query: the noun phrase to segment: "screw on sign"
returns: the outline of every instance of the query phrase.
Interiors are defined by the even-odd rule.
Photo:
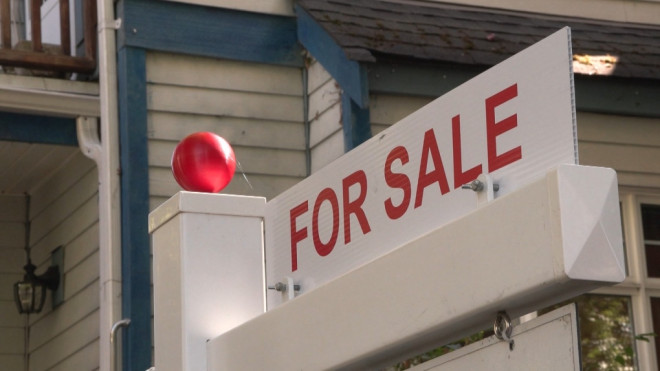
[[[232,147],[225,139],[211,132],[198,132],[185,137],[176,147],[172,156],[171,166],[174,177],[179,185],[187,191],[216,193],[226,187],[233,177],[236,166],[236,159]]]

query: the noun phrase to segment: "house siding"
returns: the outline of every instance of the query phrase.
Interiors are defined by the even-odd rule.
[[[270,199],[295,184],[306,176],[306,151],[303,106],[302,72],[299,68],[240,62],[149,51],[146,58],[148,114],[147,119],[150,207],[154,208],[181,189],[175,181],[170,170],[172,154],[178,142],[189,134],[200,131],[212,131],[228,140],[232,145],[239,164],[233,180],[223,192],[234,194],[264,196]]]
[[[98,180],[95,164],[77,150],[44,182],[31,191],[30,210],[30,239],[31,257],[39,274],[51,265],[51,252],[60,245],[63,249],[64,262],[62,268],[63,302],[53,309],[49,297],[42,313],[29,316],[29,371],[77,369],[93,370],[99,367],[98,349],[99,333],[99,285]]]
[[[539,0],[526,1],[508,0],[454,0],[449,2],[464,5],[479,6],[502,9],[576,17],[593,18],[612,21],[655,24],[660,24],[660,4],[656,1],[603,0],[574,1],[570,0],[558,0],[550,2]],[[436,2],[448,3],[443,0],[428,0],[429,3]]]
[[[26,203],[24,195],[2,195],[0,199],[0,364],[3,370],[24,370],[25,336],[25,317],[20,315],[17,311],[13,296],[13,284],[21,280],[23,276],[23,267],[26,259],[25,250],[25,209]]]
[[[317,60],[311,60],[308,69],[308,88],[309,104],[308,113],[310,129],[310,138],[311,172],[317,171],[340,156],[344,153],[344,143],[341,116],[341,90],[338,84],[322,66]]]

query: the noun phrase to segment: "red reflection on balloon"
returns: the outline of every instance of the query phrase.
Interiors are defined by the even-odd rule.
[[[179,185],[186,190],[191,191],[216,193],[223,189],[231,180],[234,174],[236,166],[236,159],[232,148],[225,139],[211,132],[200,132],[189,135],[178,144],[173,153],[171,165],[174,177]]]

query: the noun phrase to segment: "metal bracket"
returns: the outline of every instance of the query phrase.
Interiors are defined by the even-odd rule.
[[[472,190],[477,193],[478,197],[479,203],[489,202],[495,199],[494,195],[499,189],[499,184],[495,184],[489,174],[480,174],[477,179],[469,183],[462,186],[461,189],[468,189]]]
[[[274,285],[268,286],[268,289],[277,291],[283,294],[288,294],[288,299],[290,300],[294,298],[296,293],[301,290],[301,286],[297,284],[294,284],[293,278],[287,276],[286,283],[282,282],[278,282]]]
[[[113,21],[109,22],[103,22],[98,25],[98,27],[97,31],[100,31],[105,29],[109,29],[118,30],[121,28],[122,24],[122,20],[123,19],[119,18]]]
[[[513,327],[509,316],[505,311],[501,311],[497,313],[493,327],[494,332],[496,337],[501,340],[508,342],[510,351],[513,351],[515,345],[514,341],[512,337]]]

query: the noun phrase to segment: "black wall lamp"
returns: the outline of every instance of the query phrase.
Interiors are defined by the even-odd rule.
[[[22,281],[16,282],[13,289],[14,293],[14,299],[19,313],[23,314],[38,313],[43,309],[48,288],[54,292],[53,299],[54,305],[62,300],[61,289],[56,296],[55,291],[59,288],[60,278],[59,264],[63,264],[62,245],[51,252],[54,259],[54,264],[48,268],[44,274],[40,275],[35,274],[36,265],[31,263],[29,242],[30,238],[30,229],[31,225],[29,216],[30,206],[30,196],[26,194],[25,217],[26,221],[25,228],[25,250],[27,257],[27,263],[24,267],[25,273]]]
[[[35,275],[35,267],[28,258],[28,263],[24,266],[25,274],[22,281],[14,283],[14,297],[19,313],[24,314],[35,313],[39,313],[43,308],[45,301],[47,289],[54,291],[58,289],[60,278],[58,266],[50,266],[44,274],[40,275]]]

